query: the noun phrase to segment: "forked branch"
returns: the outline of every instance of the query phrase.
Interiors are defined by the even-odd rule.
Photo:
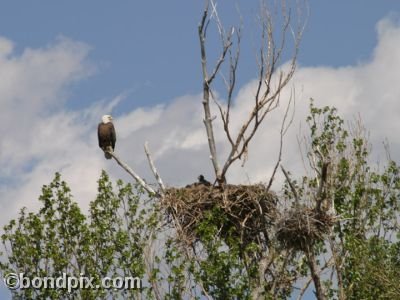
[[[161,195],[163,195],[165,191],[165,187],[161,177],[158,172],[152,159],[149,148],[148,147],[148,142],[145,142],[144,148],[149,164],[154,176],[159,184],[160,190]]]
[[[207,65],[207,57],[205,44],[208,25],[209,21],[208,17],[209,13],[209,7],[211,3],[215,12],[215,17],[218,18],[215,5],[211,0],[206,2],[206,4],[201,21],[198,27],[198,32],[200,44],[201,56],[201,62],[203,78],[203,100],[202,102],[204,110],[204,122],[208,139],[208,143],[210,152],[210,158],[212,162],[217,181],[221,183],[222,179],[220,174],[220,170],[218,162],[216,146],[214,135],[210,105],[211,90],[210,86],[219,70],[225,58],[227,52],[231,44],[229,41],[223,43],[223,47],[222,52],[211,74],[208,74]]]
[[[119,157],[113,152],[111,151],[107,151],[124,170],[134,178],[137,183],[141,186],[151,195],[160,196],[160,194],[158,193],[150,186],[132,169],[125,163],[121,161]]]
[[[232,96],[236,85],[236,76],[240,54],[241,30],[233,27],[226,33],[217,12],[216,3],[212,0],[207,0],[201,21],[198,28],[200,43],[202,72],[203,76],[203,98],[204,118],[211,158],[218,183],[225,184],[227,171],[234,162],[245,157],[251,140],[268,114],[279,106],[281,94],[292,78],[295,70],[299,47],[305,24],[298,21],[297,26],[292,26],[293,22],[292,12],[286,5],[286,1],[282,0],[278,15],[273,15],[266,5],[262,5],[262,12],[260,16],[261,42],[257,59],[259,69],[253,105],[248,116],[239,128],[238,134],[234,134],[231,125]],[[219,115],[222,121],[225,134],[230,146],[230,151],[221,168],[219,166],[212,122],[215,117],[211,115],[210,100],[213,96],[211,86],[217,73],[221,74],[227,90],[226,104],[224,105],[214,99],[219,111]],[[220,55],[211,74],[207,72],[206,32],[210,21],[214,21],[217,27],[222,46]],[[292,51],[289,62],[285,67],[280,69],[284,52],[289,49]],[[229,62],[227,78],[220,72],[225,61]],[[278,31],[275,26],[275,19],[282,21]],[[292,43],[288,48],[287,39],[292,36]],[[296,11],[299,18],[300,7]]]

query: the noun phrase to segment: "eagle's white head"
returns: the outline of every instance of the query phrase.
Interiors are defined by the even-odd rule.
[[[112,122],[113,119],[111,115],[103,115],[102,118],[102,123],[105,124]]]

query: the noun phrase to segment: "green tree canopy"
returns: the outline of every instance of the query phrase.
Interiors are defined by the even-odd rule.
[[[399,193],[400,189],[399,165],[389,159],[382,169],[374,168],[369,159],[369,147],[361,126],[354,124],[347,128],[344,121],[333,107],[318,108],[311,102],[308,122],[310,131],[305,144],[305,160],[308,164],[308,175],[298,177],[288,172],[282,191],[275,192],[262,213],[257,213],[257,207],[247,201],[256,199],[263,207],[262,185],[230,187],[236,191],[228,195],[204,186],[168,189],[164,198],[149,196],[139,186],[119,181],[113,184],[104,170],[98,181],[98,194],[87,213],[83,213],[72,197],[70,189],[57,172],[51,184],[43,186],[38,212],[28,212],[24,207],[17,218],[4,227],[2,238],[4,250],[0,267],[2,275],[22,272],[28,277],[59,277],[64,273],[76,276],[93,276],[95,284],[99,284],[102,277],[136,277],[141,279],[141,289],[22,289],[12,290],[15,299],[105,299],[113,297],[152,299],[175,299],[208,297],[214,299],[284,299],[303,295],[310,283],[319,288],[316,296],[321,299],[396,299],[400,297]],[[294,238],[289,244],[282,233],[287,234],[292,219],[304,222],[290,232]],[[201,193],[206,200],[213,196],[213,201],[194,203],[193,193]],[[185,215],[176,208],[179,203],[185,204],[196,218],[190,219],[187,209]],[[317,228],[325,226],[318,236],[309,233]],[[248,196],[250,192],[259,191],[256,198]],[[323,223],[321,216],[329,217],[330,223]],[[179,226],[190,224],[190,232]],[[201,203],[201,214],[194,213]],[[262,226],[256,220],[263,220]],[[298,218],[303,214],[307,219]]]

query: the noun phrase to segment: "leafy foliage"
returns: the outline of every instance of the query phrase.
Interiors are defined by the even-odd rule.
[[[61,277],[63,273],[73,276],[93,277],[95,285],[100,284],[100,278],[105,276],[112,277],[129,276],[143,278],[145,271],[144,267],[143,248],[144,243],[148,237],[146,230],[145,209],[139,209],[139,202],[142,192],[136,188],[134,193],[130,184],[123,184],[121,180],[117,182],[117,193],[113,190],[107,174],[103,171],[99,181],[98,196],[90,205],[90,211],[88,216],[84,215],[77,204],[72,199],[69,187],[61,178],[60,174],[56,173],[54,180],[48,185],[43,186],[41,195],[39,199],[42,205],[37,213],[27,213],[25,207],[21,210],[18,220],[12,220],[4,229],[2,239],[6,252],[8,262],[1,264],[1,270],[3,274],[12,272],[17,273],[23,272],[28,278],[41,277]],[[23,289],[13,291],[13,297],[25,299],[36,297],[40,298],[63,299],[99,299],[124,294],[125,296],[138,294],[138,290],[75,289],[71,293],[66,289]]]
[[[335,213],[339,218],[329,238],[319,247],[314,250],[326,260],[331,261],[331,272],[337,276],[337,285],[330,280],[325,280],[325,284],[328,288],[327,294],[334,298],[365,299],[379,299],[398,298],[400,294],[398,287],[400,282],[397,264],[399,260],[399,227],[398,222],[400,215],[399,205],[400,201],[400,168],[390,157],[383,171],[371,166],[369,157],[370,151],[364,128],[359,121],[350,125],[349,130],[345,128],[343,119],[337,115],[337,109],[328,107],[317,108],[311,100],[310,109],[310,115],[307,119],[310,129],[309,148],[307,154],[307,160],[311,169],[317,176],[303,176],[302,184],[298,189],[303,198],[313,199],[319,201],[316,197],[320,185],[321,175],[321,169],[324,163],[329,162],[328,171],[322,193],[322,197],[325,208]],[[291,194],[287,186],[285,194]],[[330,258],[327,253],[332,253]]]
[[[305,159],[308,164],[308,172],[305,176],[285,182],[276,202],[272,202],[276,211],[265,224],[265,231],[246,237],[250,231],[247,215],[258,207],[256,202],[249,206],[241,191],[231,198],[239,202],[233,209],[227,209],[226,200],[204,202],[200,211],[193,209],[194,202],[181,190],[177,190],[181,207],[186,212],[176,217],[191,225],[191,243],[184,243],[179,231],[168,222],[168,213],[159,202],[169,200],[173,206],[174,197],[160,199],[149,197],[140,187],[118,181],[113,185],[104,170],[98,182],[98,193],[87,214],[83,214],[73,199],[69,188],[57,172],[51,184],[43,186],[39,209],[36,213],[21,209],[19,216],[4,227],[2,242],[5,250],[0,268],[2,274],[23,272],[28,277],[59,277],[63,273],[93,277],[96,285],[102,277],[132,276],[142,278],[141,290],[87,289],[24,289],[12,291],[15,299],[43,298],[58,299],[105,299],[114,298],[179,299],[187,298],[200,299],[206,297],[214,299],[287,299],[296,294],[302,295],[311,281],[320,286],[319,299],[400,299],[400,239],[399,229],[400,167],[390,159],[382,170],[371,165],[369,156],[370,152],[365,133],[359,122],[348,126],[333,107],[317,108],[312,101],[307,122],[310,128]],[[308,247],[294,247],[280,241],[278,228],[286,223],[279,219],[302,208],[311,213],[302,218],[295,219],[305,223],[300,226],[307,233],[309,217],[315,218],[314,227],[320,226],[319,213],[333,217],[315,243],[306,243],[306,239],[300,238]],[[207,188],[197,188],[199,195],[209,195],[212,191]],[[235,218],[241,214],[245,217],[238,223]],[[196,224],[189,219],[191,215],[196,215]],[[297,286],[305,281],[305,286]],[[244,211],[241,205],[247,205]]]

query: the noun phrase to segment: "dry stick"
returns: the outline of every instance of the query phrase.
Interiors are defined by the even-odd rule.
[[[240,130],[228,156],[228,158],[222,168],[221,177],[224,177],[231,164],[236,160],[241,158],[242,154],[246,152],[248,148],[248,145],[268,113],[275,109],[279,103],[279,97],[281,92],[291,79],[294,72],[295,66],[291,66],[293,67],[284,79],[282,74],[278,84],[278,88],[272,95],[268,97],[270,91],[267,87],[267,92],[263,95],[261,101],[258,101],[258,97],[255,105],[252,110],[247,120],[245,121]],[[249,130],[250,132],[246,138],[245,135],[249,128],[252,123],[254,124],[253,128]],[[295,58],[292,62],[295,63]],[[265,111],[261,112],[263,108]],[[260,112],[262,114],[259,116]],[[269,83],[266,85],[269,86]]]
[[[276,173],[281,161],[282,156],[283,142],[283,138],[291,124],[292,124],[294,116],[294,111],[293,113],[290,120],[288,125],[286,127],[286,122],[290,106],[291,103],[293,98],[291,96],[285,112],[280,131],[280,141],[278,157],[277,161],[274,167],[273,172],[269,181],[267,188],[268,192],[271,187]]]
[[[161,178],[157,170],[151,157],[151,155],[148,146],[148,142],[146,141],[144,145],[144,149],[149,163],[151,169],[160,187],[162,195],[165,191],[165,187]]]
[[[115,153],[110,151],[105,151],[108,153],[116,160],[119,165],[135,179],[137,183],[141,185],[149,194],[159,196],[159,194],[155,191],[139,176],[125,163],[120,160],[119,158]]]
[[[217,180],[221,180],[220,176],[220,172],[217,158],[217,154],[214,135],[213,130],[211,112],[209,103],[210,99],[210,85],[224,59],[225,54],[223,53],[221,57],[217,63],[216,68],[210,78],[208,77],[207,66],[207,61],[205,45],[205,35],[206,27],[205,27],[208,14],[208,1],[207,5],[204,10],[201,22],[198,27],[198,31],[200,43],[201,57],[201,61],[203,77],[203,105],[205,118],[203,119],[206,129],[211,159],[214,169]]]
[[[272,17],[267,13],[265,17],[266,24],[263,28],[263,37],[268,36],[268,47],[265,51],[263,46],[261,46],[262,65],[260,67],[259,87],[257,92],[255,105],[247,121],[245,121],[238,134],[235,141],[232,139],[228,125],[229,121],[229,115],[230,103],[228,100],[228,108],[225,115],[219,104],[217,103],[224,126],[224,130],[231,145],[231,150],[226,161],[220,171],[218,163],[209,102],[212,95],[210,86],[217,73],[218,73],[228,51],[231,51],[233,30],[226,36],[216,10],[216,4],[211,0],[206,2],[206,6],[198,30],[200,42],[201,58],[203,77],[203,104],[205,117],[204,120],[207,134],[211,157],[217,179],[220,183],[224,181],[227,172],[231,164],[247,152],[249,142],[253,137],[259,126],[269,112],[276,108],[279,102],[279,96],[281,91],[288,83],[292,77],[295,69],[299,43],[301,37],[302,29],[295,36],[295,50],[292,58],[289,72],[284,75],[281,71],[277,89],[270,95],[270,87],[272,76],[275,70],[275,66],[280,59],[285,45],[285,37],[290,28],[290,16],[286,15],[286,7],[283,7],[284,13],[283,35],[280,46],[275,45],[272,29]],[[211,18],[215,18],[222,43],[222,52],[211,74],[207,74],[207,59],[205,45],[205,39],[208,23]],[[235,75],[239,54],[238,52],[234,60],[230,62],[231,78],[235,79]],[[233,90],[235,81],[233,79],[228,86],[228,99]],[[259,95],[261,87],[265,83],[267,88],[263,95]],[[254,125],[247,137],[244,137],[253,121]],[[208,20],[209,6],[210,2],[212,6],[211,16]],[[267,57],[263,58],[266,50]],[[238,46],[240,43],[240,35],[238,41]]]
[[[235,54],[232,54],[232,49],[229,49],[228,53],[229,53],[230,64],[229,70],[230,68],[229,75],[229,82],[227,81],[222,72],[220,74],[225,84],[227,91],[227,105],[226,109],[223,109],[221,104],[213,97],[213,99],[217,106],[219,110],[221,119],[223,123],[223,127],[226,134],[228,140],[232,147],[234,147],[234,142],[231,135],[229,127],[230,117],[230,113],[232,101],[233,92],[235,88],[236,80],[236,72],[238,65],[240,54],[241,29],[240,26],[236,31],[236,50]],[[232,29],[229,39],[231,39],[234,31],[234,26]]]

